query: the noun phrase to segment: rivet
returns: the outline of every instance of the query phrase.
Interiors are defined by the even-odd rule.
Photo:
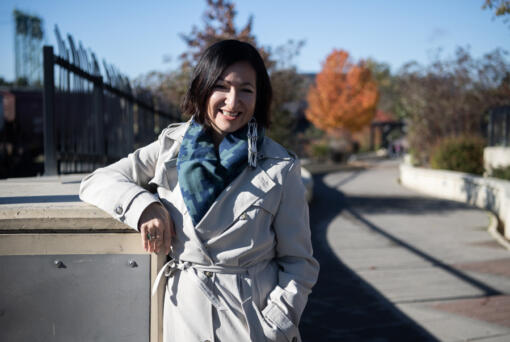
[[[58,268],[66,268],[65,264],[60,260],[54,260],[54,265]]]
[[[139,266],[138,265],[136,261],[134,260],[129,260],[128,264],[131,268],[135,268]]]

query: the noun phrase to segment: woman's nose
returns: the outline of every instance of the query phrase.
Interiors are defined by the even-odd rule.
[[[226,101],[225,99],[226,104],[229,109],[235,109],[237,105],[238,99],[238,95],[236,90],[235,89],[231,89],[227,94],[226,97]]]

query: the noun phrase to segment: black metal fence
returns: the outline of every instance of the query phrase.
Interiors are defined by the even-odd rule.
[[[489,146],[510,146],[510,106],[503,106],[491,110],[489,114],[488,134],[488,138]]]
[[[54,54],[52,46],[43,47],[44,79],[44,135],[45,175],[66,173],[89,172],[98,167],[117,160],[137,148],[153,141],[159,132],[170,123],[178,121],[180,116],[156,109],[150,95],[135,97],[127,80],[105,63],[106,81],[102,77],[94,53],[89,57],[83,48],[76,49],[70,37],[71,50],[66,49],[61,39],[57,39],[59,43],[60,56]]]

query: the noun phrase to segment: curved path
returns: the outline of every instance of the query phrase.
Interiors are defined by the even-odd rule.
[[[319,280],[311,296],[300,326],[304,342],[323,341],[464,341],[472,340],[488,342],[510,341],[510,252],[497,244],[487,232],[489,217],[486,212],[459,203],[431,198],[406,189],[398,184],[398,162],[394,161],[375,162],[367,168],[349,169],[327,173],[315,173],[314,199],[310,207],[314,252],[321,264]]]

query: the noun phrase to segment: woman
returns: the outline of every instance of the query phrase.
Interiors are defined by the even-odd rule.
[[[184,113],[193,117],[187,123],[172,125],[163,131],[157,141],[136,151],[118,162],[98,170],[83,180],[80,191],[81,199],[95,205],[141,232],[142,242],[146,251],[169,254],[171,259],[160,272],[159,277],[167,276],[164,309],[164,341],[300,341],[298,324],[309,294],[317,278],[319,266],[312,253],[307,205],[301,180],[299,160],[262,133],[269,123],[269,109],[272,92],[268,75],[261,57],[251,45],[234,40],[224,40],[207,49],[196,67],[183,104]],[[151,187],[157,190],[156,194],[151,193]]]

